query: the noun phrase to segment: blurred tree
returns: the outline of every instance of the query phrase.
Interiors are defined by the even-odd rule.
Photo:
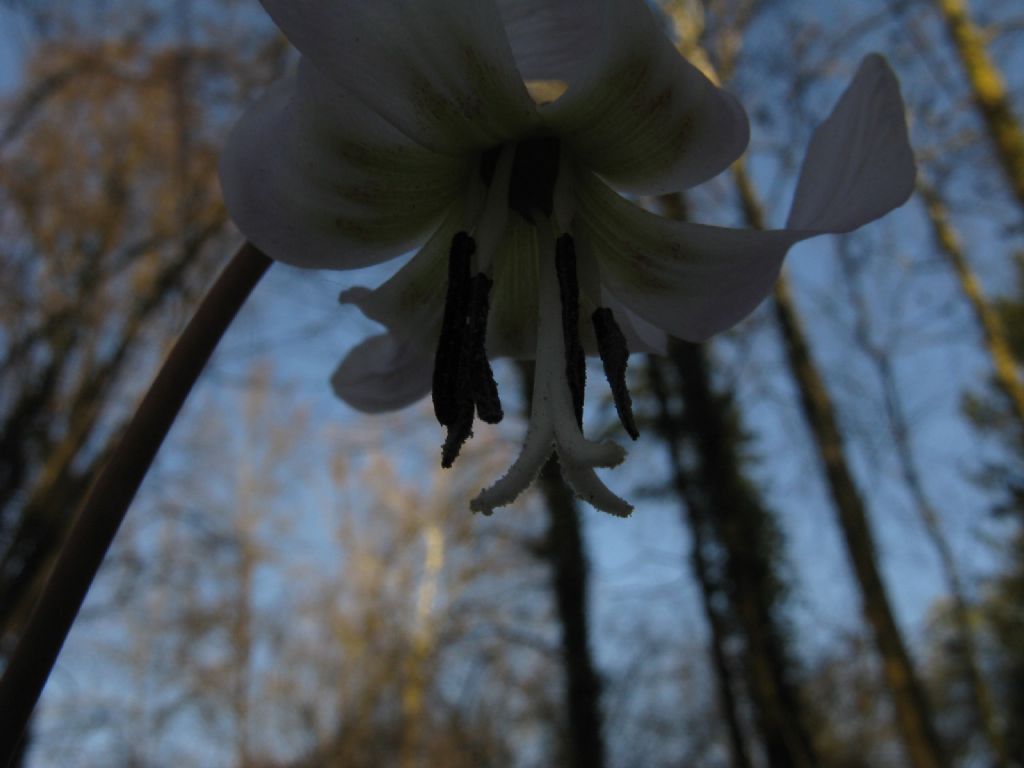
[[[997,707],[1002,716],[1009,758],[1015,766],[1024,766],[1024,738],[1014,725],[1024,719],[1024,572],[1024,422],[1019,420],[1010,400],[1003,397],[1000,383],[994,375],[988,390],[969,392],[964,401],[965,412],[977,429],[1000,444],[1004,450],[991,459],[977,479],[980,486],[994,495],[994,513],[1003,530],[994,547],[1002,570],[987,583],[982,599],[976,608],[989,652],[989,663],[996,689]],[[993,302],[993,310],[1003,327],[1007,328],[1006,343],[1017,369],[1024,365],[1024,255],[1018,254],[1015,263],[1017,280],[1014,294]]]
[[[815,739],[821,753],[823,764],[837,768],[873,768],[884,765],[905,765],[899,732],[895,727],[875,642],[869,627],[863,626],[851,632],[845,632],[831,639],[826,651],[807,663],[807,698],[827,711],[827,715],[816,722]]]
[[[561,639],[561,660],[564,683],[564,735],[559,746],[557,762],[570,768],[603,768],[606,761],[601,704],[601,679],[591,652],[588,595],[589,570],[579,507],[572,491],[562,479],[557,457],[552,455],[541,472],[539,483],[547,518],[547,532],[533,549],[549,569]],[[533,388],[533,365],[521,362],[519,369],[522,390],[527,409],[531,407]]]
[[[923,473],[912,444],[912,426],[894,367],[893,357],[886,345],[875,340],[871,313],[860,276],[865,261],[851,252],[849,238],[839,241],[838,250],[844,286],[854,317],[854,343],[868,360],[878,379],[884,405],[885,421],[902,478],[912,504],[926,534],[937,555],[949,595],[949,620],[955,635],[959,676],[967,690],[973,716],[971,722],[974,729],[985,736],[991,758],[999,768],[1006,768],[1005,740],[994,709],[990,687],[982,670],[968,591],[943,521],[943,516],[927,490]],[[1000,326],[980,294],[980,289],[959,252],[952,259],[958,265],[957,272],[965,291],[973,287],[973,301],[995,327],[997,344],[1003,343]]]
[[[687,511],[687,525],[693,539],[691,561],[701,588],[712,637],[712,655],[719,678],[720,694],[729,729],[734,765],[752,765],[744,743],[736,693],[740,679],[752,708],[759,739],[768,766],[818,766],[795,680],[795,665],[787,645],[784,612],[785,590],[778,571],[783,549],[780,532],[748,479],[743,476],[738,447],[743,441],[731,399],[712,391],[706,351],[697,345],[678,343],[671,346],[668,366],[653,358],[647,364],[654,395],[658,402],[656,429],[662,434],[670,453],[676,488]],[[671,368],[671,379],[683,397],[677,411],[671,410],[664,368]]]
[[[947,205],[937,189],[923,178],[918,179],[918,192],[924,205],[938,251],[946,258],[953,269],[964,297],[969,303],[982,335],[982,342],[992,365],[995,384],[1001,393],[1007,400],[1018,421],[1024,426],[1024,381],[1008,336],[1007,329],[1017,327],[1012,324],[1004,322],[999,311],[993,308],[965,253],[961,240],[952,222]]]
[[[917,679],[907,647],[896,621],[878,567],[875,546],[862,496],[857,489],[846,459],[842,435],[823,381],[811,358],[809,347],[786,280],[783,275],[776,286],[773,305],[790,372],[800,394],[800,401],[826,475],[848,551],[861,592],[865,616],[875,635],[909,759],[916,768],[940,768],[946,761],[925,695]],[[731,74],[742,49],[742,35],[734,32],[722,43],[701,46],[699,29],[696,34],[679,33],[683,46],[698,49],[708,46],[716,55],[703,57],[712,76],[716,76],[709,61],[716,57],[726,76]],[[739,160],[732,168],[745,224],[760,230],[765,227],[764,213],[744,163]],[[748,24],[760,9],[757,2],[740,6],[744,19]]]
[[[992,664],[998,700],[1007,741],[1007,753],[1013,765],[1019,768],[1024,765],[1024,735],[1017,725],[1024,720],[1024,526],[1019,526],[1004,548],[1005,570],[989,584],[987,595],[979,607],[986,632],[989,636],[992,647]]]
[[[561,636],[561,660],[565,679],[566,733],[564,755],[557,763],[568,768],[604,768],[605,754],[601,704],[601,681],[591,651],[588,615],[588,563],[583,539],[580,510],[572,492],[562,479],[557,459],[552,457],[542,471],[540,486],[548,516],[548,529],[541,551],[549,565]]]
[[[971,17],[967,0],[934,0],[970,86],[971,93],[979,114],[984,122],[999,163],[1020,206],[1024,211],[1024,130],[1014,114],[1003,74],[988,52],[985,35]]]
[[[780,572],[785,549],[781,533],[771,513],[764,507],[753,484],[745,477],[741,455],[745,438],[732,397],[714,392],[708,354],[703,346],[671,341],[667,365],[652,356],[648,362],[648,375],[657,408],[654,426],[664,440],[670,458],[674,489],[686,511],[687,526],[693,539],[691,561],[703,598],[712,638],[712,656],[716,667],[723,712],[728,722],[734,765],[751,765],[743,739],[735,692],[736,673],[731,671],[726,647],[735,648],[732,666],[739,664],[768,766],[810,766],[818,764],[794,678],[796,669],[788,644],[784,615],[786,592]],[[669,195],[660,201],[666,215],[678,219],[686,218],[684,203],[680,195]],[[678,391],[682,402],[672,410],[670,391]],[[667,387],[669,369],[673,386]],[[684,454],[694,458],[684,462]]]
[[[332,437],[312,427],[305,405],[261,364],[244,380],[240,405],[214,389],[185,422],[180,445],[158,468],[103,573],[83,622],[92,641],[84,647],[91,684],[51,693],[45,708],[63,723],[60,736],[40,736],[34,755],[60,763],[61,741],[77,745],[82,765],[102,754],[130,755],[135,764],[233,765],[241,768],[399,766],[506,766],[534,738],[555,691],[550,684],[559,664],[543,570],[521,544],[541,534],[541,517],[528,510],[518,524],[479,532],[479,519],[466,512],[476,473],[493,473],[504,457],[493,445],[461,457],[468,475],[429,470],[405,480],[373,431],[362,437]],[[310,456],[336,456],[330,478]],[[411,418],[395,418],[395,434],[410,433]],[[548,721],[551,744],[559,727]]]
[[[775,316],[785,349],[789,367],[800,396],[800,403],[826,476],[848,553],[860,590],[864,615],[874,633],[908,758],[915,768],[939,768],[946,765],[946,757],[935,728],[930,709],[890,603],[887,590],[878,567],[878,556],[864,500],[856,485],[845,454],[844,442],[830,397],[815,364],[786,279],[783,274],[776,285],[773,304]],[[753,228],[764,228],[764,216],[752,183],[741,163],[732,168],[747,222]]]
[[[110,3],[96,3],[96,12],[53,14],[27,65],[24,86],[11,97],[10,117],[0,131],[0,204],[0,257],[3,286],[0,308],[5,352],[0,357],[0,447],[4,460],[0,474],[0,642],[14,638],[69,524],[79,498],[107,454],[147,372],[159,361],[161,344],[177,330],[183,307],[188,307],[226,254],[230,237],[216,179],[216,161],[225,118],[224,106],[249,98],[254,87],[280,70],[284,49],[275,34],[234,47],[213,28],[184,42],[169,39],[167,22],[173,18],[134,2],[113,12]]]

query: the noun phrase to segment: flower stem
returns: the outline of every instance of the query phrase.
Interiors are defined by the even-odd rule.
[[[242,246],[208,292],[171,352],[121,437],[119,444],[90,487],[38,603],[10,657],[0,685],[0,766],[8,766],[15,754],[26,725],[91,584],[130,505],[159,448],[202,370],[239,309],[273,262],[249,243]]]

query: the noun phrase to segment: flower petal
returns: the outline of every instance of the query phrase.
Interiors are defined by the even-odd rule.
[[[594,13],[595,0],[497,0],[497,4],[518,69],[525,80],[552,81],[561,80],[567,82],[572,80],[580,67],[588,61],[596,46],[602,44],[604,21],[601,13]]]
[[[508,357],[520,359],[532,359],[535,355],[537,340],[539,273],[538,229],[517,214],[509,216],[504,235],[493,261],[494,283],[486,346],[489,357]]]
[[[374,290],[363,287],[349,288],[340,295],[341,302],[355,305],[368,317],[384,325],[388,332],[365,339],[349,352],[334,373],[332,383],[335,393],[352,407],[368,413],[377,413],[405,407],[429,393],[431,388],[435,353],[443,309],[448,252],[453,235],[460,227],[463,213],[457,206],[446,217],[444,222],[419,252],[387,281]]]
[[[243,116],[230,135],[221,161],[220,174],[227,208],[246,237],[273,258],[299,267],[345,269],[367,266],[406,252],[435,228],[444,210],[460,195],[472,170],[472,161],[438,154],[408,140],[347,92],[328,81],[304,60],[296,76],[279,82]]]
[[[770,293],[787,250],[796,242],[819,234],[847,232],[880,217],[904,202],[912,191],[915,171],[897,82],[882,57],[869,56],[827,120],[816,130],[798,184],[788,230],[745,231],[666,220],[623,200],[593,175],[577,175],[578,226],[598,259],[603,281],[610,291],[637,315],[679,338],[697,342],[728,328],[746,317]]]
[[[620,302],[609,293],[605,292],[603,305],[612,310],[617,321],[626,339],[627,348],[630,353],[649,353],[663,355],[667,354],[668,344],[668,337],[663,330],[645,320]]]
[[[418,401],[430,392],[434,360],[432,353],[424,355],[421,347],[403,342],[389,332],[366,339],[350,351],[332,375],[331,382],[335,393],[353,408],[366,413],[378,413],[396,410]]]
[[[864,58],[853,81],[843,94],[830,116],[814,133],[803,164],[787,225],[792,228],[840,233],[850,231],[904,203],[913,191],[916,172],[913,154],[909,144],[903,104],[897,79],[883,57],[874,53]]]
[[[354,304],[369,318],[381,324],[402,343],[416,345],[432,356],[435,350],[444,308],[448,258],[453,236],[461,229],[462,213],[460,207],[454,207],[448,214],[442,224],[421,249],[389,279],[375,289],[358,286],[344,290],[339,297],[342,304]]]
[[[517,69],[493,0],[262,0],[262,4],[292,43],[326,75],[357,96],[406,135],[436,150],[458,154],[468,147],[487,148],[522,133],[536,118],[535,109]]]
[[[589,13],[603,22],[600,36],[589,34],[594,52],[587,66],[570,82],[567,94],[541,110],[545,120],[564,140],[580,163],[607,178],[616,188],[644,195],[675,191],[698,184],[720,173],[744,151],[750,135],[745,111],[732,96],[719,89],[675,50],[643,0],[605,0]]]
[[[538,228],[517,216],[511,216],[494,263],[494,289],[488,326],[487,353],[493,358],[533,359],[537,348],[538,284]],[[601,305],[612,309],[627,340],[627,347],[631,353],[663,353],[667,347],[667,338],[664,332],[637,315],[607,292],[602,294],[599,281],[595,281],[592,290],[587,285],[580,293],[580,338],[587,356],[596,356],[598,351],[591,320],[592,312]],[[592,260],[582,244],[577,244],[578,268],[581,283],[587,283],[594,270]]]
[[[764,232],[737,230],[669,220],[643,210],[617,195],[594,176],[589,183],[578,184],[578,227],[598,261],[604,286],[635,314],[676,337],[698,342],[734,325],[749,314],[772,289],[787,249],[802,236],[798,233],[783,231]]]

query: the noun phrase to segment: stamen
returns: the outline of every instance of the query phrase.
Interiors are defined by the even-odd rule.
[[[456,368],[453,382],[454,402],[454,413],[451,422],[446,425],[446,438],[442,448],[442,467],[446,469],[452,466],[466,441],[473,435],[474,408],[473,385],[474,354],[473,349],[473,333],[467,321],[472,299],[472,280],[466,288],[468,294],[466,310],[459,334],[461,348],[457,355]]]
[[[484,422],[497,425],[503,418],[503,412],[494,375],[486,355],[485,345],[490,292],[493,282],[490,278],[483,274],[477,274],[471,280],[468,313],[468,323],[463,354],[466,356],[470,370],[472,398],[475,404],[477,413]]]
[[[620,422],[632,439],[638,439],[639,434],[632,409],[632,403],[625,379],[629,353],[625,337],[616,321],[611,308],[601,307],[594,311],[592,319],[598,346],[598,350],[611,391]]]
[[[582,428],[586,372],[585,357],[579,334],[579,289],[576,266],[576,255],[573,239],[567,233],[557,239],[555,265],[558,281],[561,306],[561,316],[565,353],[565,372],[572,398],[572,404],[578,425]]]
[[[470,294],[470,280],[471,258],[475,250],[475,242],[466,232],[459,232],[453,238],[449,256],[448,282],[442,326],[436,354],[432,385],[432,398],[436,417],[442,426],[450,426],[459,418],[460,406],[460,394],[458,384],[460,361],[462,353]]]
[[[490,516],[495,508],[510,504],[535,481],[541,469],[551,454],[554,444],[554,437],[550,422],[549,405],[546,400],[536,398],[537,390],[544,385],[535,379],[534,387],[535,395],[525,439],[520,453],[505,475],[488,488],[483,490],[470,503],[470,510]]]
[[[560,467],[563,478],[570,486],[578,497],[600,510],[617,517],[628,518],[633,512],[633,506],[609,490],[600,480],[592,468],[584,466],[577,466],[561,462]]]
[[[633,508],[608,489],[594,471],[594,467],[609,467],[621,463],[625,451],[612,441],[593,442],[586,439],[574,417],[572,399],[565,377],[566,352],[563,335],[559,331],[562,304],[557,269],[557,243],[538,233],[539,257],[537,360],[534,376],[532,405],[526,437],[522,450],[505,475],[475,498],[470,505],[474,511],[489,514],[497,507],[509,504],[531,485],[554,447],[557,452],[565,479],[576,494],[596,507],[613,515],[627,516]]]
[[[448,469],[452,467],[466,441],[474,435],[472,429],[474,417],[473,400],[467,396],[464,401],[460,402],[460,409],[457,417],[452,424],[446,427],[446,439],[442,446],[442,468]]]

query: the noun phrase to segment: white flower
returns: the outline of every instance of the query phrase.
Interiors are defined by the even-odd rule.
[[[593,469],[620,464],[625,451],[614,442],[590,442],[581,435],[584,353],[600,353],[625,427],[635,437],[624,378],[627,351],[658,351],[668,335],[703,340],[745,318],[769,293],[789,246],[812,235],[851,231],[902,204],[910,195],[915,174],[897,81],[881,56],[868,56],[830,117],[813,135],[785,230],[745,231],[667,220],[642,210],[618,193],[653,195],[685,189],[719,174],[743,152],[748,140],[748,120],[738,103],[677,54],[643,0],[262,0],[267,11],[302,55],[297,72],[278,84],[239,121],[227,144],[220,171],[228,209],[246,237],[276,260],[302,267],[346,270],[382,262],[419,247],[411,261],[378,289],[352,288],[341,296],[388,329],[353,348],[332,377],[335,390],[347,403],[370,413],[403,407],[432,391],[439,421],[448,429],[442,460],[448,466],[471,431],[474,415],[494,423],[502,413],[487,355],[536,359],[532,411],[523,450],[507,475],[476,497],[471,507],[485,513],[510,502],[530,484],[554,448],[566,479],[579,496],[611,514],[626,515],[633,508],[606,488]]]

